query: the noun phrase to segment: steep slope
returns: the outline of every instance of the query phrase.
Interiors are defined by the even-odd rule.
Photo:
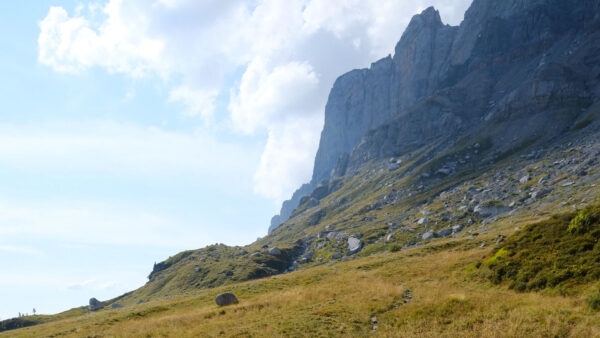
[[[573,0],[509,1],[477,0],[472,4],[459,28],[442,25],[438,12],[431,8],[414,17],[397,45],[394,57],[385,58],[373,64],[370,69],[355,70],[340,77],[331,91],[325,113],[325,123],[315,161],[313,176],[308,186],[314,189],[321,180],[329,179],[339,159],[346,161],[345,154],[350,154],[350,167],[357,167],[371,159],[406,155],[422,146],[436,143],[451,144],[466,136],[489,138],[497,155],[531,140],[547,142],[565,133],[599,97],[599,1],[577,1]],[[290,210],[309,189],[306,185],[293,196],[279,216],[273,219],[270,231],[291,216]]]

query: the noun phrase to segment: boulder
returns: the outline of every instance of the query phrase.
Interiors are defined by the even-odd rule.
[[[98,301],[96,298],[91,298],[89,301],[89,308],[88,306],[89,311],[96,311],[100,310],[104,308],[104,306],[103,302]]]
[[[427,217],[424,217],[420,219],[419,218],[418,223],[420,225],[427,224],[428,222],[429,221]]]
[[[236,296],[232,293],[223,293],[216,296],[215,301],[218,306],[225,306],[235,304],[239,303],[238,302],[238,300]]]
[[[281,250],[277,247],[268,248],[266,253],[270,255],[277,256],[281,254]]]
[[[339,253],[333,253],[330,258],[333,259],[339,259],[343,256]]]
[[[428,239],[430,239],[435,238],[435,234],[432,232],[425,232],[427,233],[422,234],[421,238],[425,240]]]
[[[453,233],[457,233],[461,231],[462,231],[463,227],[463,225],[456,225],[452,227],[452,229]]]
[[[536,199],[542,198],[551,193],[553,190],[552,188],[548,188],[546,189],[542,189],[538,191],[536,191],[531,194],[531,198]]]
[[[111,305],[111,309],[123,308],[124,306],[122,304],[114,303]]]
[[[351,255],[356,253],[361,250],[362,246],[362,244],[361,240],[355,237],[352,236],[347,239],[348,244],[347,249],[348,247],[348,255]]]
[[[526,184],[529,180],[531,178],[527,175],[525,176],[523,176],[520,180],[519,178],[519,182],[522,184]]]
[[[393,163],[389,165],[388,170],[390,171],[394,171],[400,168],[400,165],[397,163]]]
[[[503,206],[484,206],[480,205],[474,208],[474,212],[480,217],[494,217],[507,212],[511,210],[509,207]]]
[[[452,230],[448,229],[442,229],[437,233],[438,237],[445,237],[450,236],[453,232]]]

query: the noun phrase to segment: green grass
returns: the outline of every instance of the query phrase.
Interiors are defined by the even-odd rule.
[[[576,213],[571,213],[556,215],[548,219],[528,226],[507,239],[491,258],[485,260],[481,266],[483,270],[489,270],[489,279],[496,284],[507,282],[510,288],[520,291],[555,289],[562,293],[568,293],[573,285],[596,281],[600,279],[600,245],[598,241],[600,237],[600,204],[586,208]]]

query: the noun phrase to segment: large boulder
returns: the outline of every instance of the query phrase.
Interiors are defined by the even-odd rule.
[[[225,306],[235,304],[239,303],[238,302],[238,300],[236,296],[232,293],[224,293],[216,296],[215,301],[217,305],[221,306]]]
[[[281,254],[281,250],[277,247],[272,247],[267,250],[267,254],[275,256],[277,256]]]
[[[89,301],[89,305],[88,307],[89,311],[96,311],[100,310],[104,308],[104,306],[103,302],[98,301],[96,298],[91,298]]]
[[[362,246],[362,244],[361,240],[355,237],[351,236],[352,237],[349,237],[347,241],[348,243],[348,255],[351,255],[356,253],[361,250]]]

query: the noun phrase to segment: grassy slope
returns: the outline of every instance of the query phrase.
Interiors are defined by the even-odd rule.
[[[421,180],[418,176],[427,166],[414,166],[427,151],[405,160],[402,168],[390,173],[385,163],[369,163],[356,175],[347,179],[342,189],[322,200],[318,207],[301,206],[296,215],[271,235],[245,247],[213,246],[173,256],[151,274],[152,281],[141,288],[112,301],[124,304],[126,308],[95,313],[65,313],[47,319],[56,321],[38,326],[5,333],[6,336],[130,336],[257,335],[346,335],[363,336],[372,330],[371,317],[377,316],[379,333],[387,335],[536,336],[597,336],[598,318],[587,306],[587,298],[598,289],[594,283],[572,285],[566,298],[550,292],[522,293],[508,289],[509,284],[494,285],[476,265],[496,253],[490,246],[498,235],[510,236],[518,225],[522,228],[558,211],[567,212],[590,202],[600,189],[597,168],[591,169],[586,177],[577,177],[566,167],[555,172],[551,179],[554,189],[550,196],[530,204],[519,205],[512,214],[501,217],[484,226],[471,211],[462,219],[445,220],[442,215],[449,212],[456,214],[471,186],[485,189],[498,179],[508,182],[502,187],[511,198],[517,200],[536,186],[538,179],[553,171],[553,162],[572,158],[575,166],[590,156],[580,156],[582,149],[573,148],[533,161],[520,160],[518,154],[508,157],[495,165],[469,167],[467,172],[440,179]],[[333,252],[345,253],[344,243],[327,242],[325,248],[315,249],[316,239],[309,247],[315,251],[314,259],[297,272],[247,282],[243,280],[277,274],[287,266],[298,251],[297,239],[314,236],[328,226],[335,226],[336,230],[361,235],[365,246],[359,254],[365,258],[344,263],[329,258]],[[426,228],[416,222],[424,212],[430,217],[429,229],[447,228],[474,217],[474,222],[455,238],[424,241],[424,247],[391,253],[402,246],[420,241],[414,237]],[[241,300],[239,305],[217,310],[213,300],[215,294],[232,290]],[[285,252],[280,258],[264,254],[263,246],[277,246]],[[376,207],[383,197],[394,192],[402,196],[397,202]],[[536,178],[524,186],[518,182],[524,172]],[[390,229],[390,222],[414,233]],[[404,305],[408,288],[414,297]],[[513,167],[505,173],[501,171],[509,165]],[[404,175],[412,168],[416,168],[413,174]],[[318,223],[313,216],[321,212]],[[382,239],[392,234],[390,242]],[[572,185],[562,186],[570,180]],[[136,304],[140,298],[146,302]]]
[[[600,317],[587,306],[585,300],[590,290],[590,285],[580,285],[574,295],[566,297],[543,293],[520,293],[503,286],[498,287],[478,275],[473,265],[492,255],[494,249],[490,247],[479,248],[479,242],[493,239],[499,232],[506,233],[513,225],[506,221],[475,242],[464,239],[438,240],[426,247],[394,253],[384,253],[332,266],[320,266],[293,273],[211,289],[198,290],[181,296],[116,310],[107,310],[10,332],[0,336],[30,337],[87,336],[191,337],[204,336],[366,336],[373,333],[385,336],[433,336],[444,337],[467,336],[487,337],[520,336],[538,337],[547,336],[570,336],[590,337],[600,335]],[[218,309],[213,300],[215,295],[225,291],[233,291],[240,300],[240,304]],[[377,332],[373,331],[372,317],[377,319]]]

